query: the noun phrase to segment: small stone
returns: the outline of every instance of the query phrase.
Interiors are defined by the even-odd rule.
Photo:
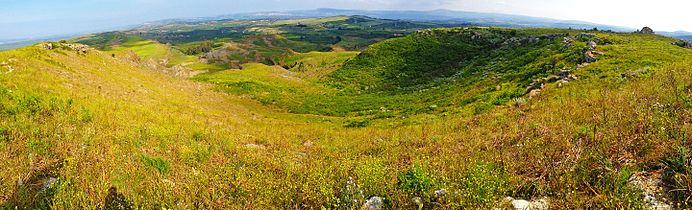
[[[529,201],[523,200],[513,200],[511,203],[512,207],[517,210],[530,210],[531,208],[531,204]]]
[[[48,190],[51,186],[57,182],[57,178],[53,177],[49,177],[42,180],[41,185],[40,191],[43,191],[41,192]]]
[[[303,143],[303,146],[307,147],[311,147],[315,145],[314,144],[312,141],[307,141]]]
[[[441,197],[447,194],[447,191],[444,189],[439,189],[441,190],[437,190],[433,192],[439,197]]]
[[[366,202],[361,208],[361,209],[366,210],[379,210],[383,208],[384,202],[384,198],[379,197],[375,196],[376,197],[372,197],[366,201]]]
[[[537,89],[533,89],[535,90],[530,90],[532,91],[528,94],[530,99],[538,96],[539,94],[540,96],[541,90]]]

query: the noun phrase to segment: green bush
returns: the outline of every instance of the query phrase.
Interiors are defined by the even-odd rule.
[[[399,188],[411,194],[419,196],[425,195],[429,193],[433,190],[434,186],[433,178],[431,176],[424,168],[417,164],[412,166],[409,170],[405,171],[398,176],[398,184]]]
[[[171,168],[170,162],[159,157],[153,157],[145,155],[141,155],[141,160],[142,162],[146,167],[154,169],[163,175],[168,174],[170,171],[170,166]]]
[[[371,120],[367,119],[359,119],[355,120],[351,120],[345,123],[344,127],[351,128],[360,128],[369,126],[372,123]]]

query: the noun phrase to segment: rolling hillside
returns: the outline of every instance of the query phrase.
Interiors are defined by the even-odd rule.
[[[275,35],[267,25],[256,34],[240,39],[201,38],[164,44],[166,36],[152,37],[121,32],[92,36],[76,41],[94,44],[95,49],[72,43],[47,43],[0,53],[0,169],[0,208],[113,209],[357,209],[378,197],[386,209],[487,209],[501,206],[505,196],[529,200],[547,199],[551,209],[628,209],[648,207],[641,190],[629,182],[639,172],[660,173],[668,204],[689,207],[691,159],[688,153],[692,128],[692,51],[674,44],[676,40],[655,35],[553,29],[463,28],[435,29],[405,28],[406,37],[378,36],[366,42],[370,46],[318,52],[322,43],[309,41],[297,43],[290,30]],[[182,53],[190,46],[200,46],[207,40],[213,50],[271,52],[271,62],[242,53],[238,65],[202,63],[202,53]],[[316,37],[334,37],[325,25],[358,20],[351,16],[326,20],[301,20],[278,24],[278,30],[305,24],[304,36],[314,32]],[[169,72],[175,67],[206,71],[188,78]],[[201,33],[207,29],[195,29],[184,33]],[[377,20],[366,19],[365,23],[382,23]]]

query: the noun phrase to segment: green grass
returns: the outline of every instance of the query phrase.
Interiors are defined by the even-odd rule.
[[[549,198],[552,209],[631,209],[643,206],[640,194],[626,183],[631,173],[663,168],[676,188],[687,188],[689,139],[691,124],[692,51],[674,45],[674,40],[662,36],[596,32],[596,37],[612,42],[597,48],[605,53],[598,61],[574,73],[580,78],[559,88],[549,83],[539,96],[528,99],[523,94],[530,80],[545,77],[564,67],[571,68],[586,43],[576,42],[572,48],[563,48],[559,39],[507,49],[494,48],[497,39],[568,33],[572,36],[581,31],[542,29],[445,29],[379,43],[358,57],[354,52],[289,54],[282,55],[286,65],[301,62],[309,67],[303,71],[262,64],[245,64],[242,70],[225,70],[199,75],[192,81],[166,76],[124,56],[111,57],[112,52],[93,51],[82,55],[66,49],[47,50],[34,46],[0,53],[0,60],[15,68],[12,73],[0,66],[0,160],[0,208],[94,209],[103,207],[113,186],[127,204],[143,209],[340,209],[357,208],[371,196],[384,197],[387,209],[418,209],[413,199],[418,196],[426,209],[492,208],[505,195],[520,199]],[[130,47],[155,56],[162,44],[132,40]],[[457,60],[428,63],[436,59],[457,59],[456,54],[441,54],[435,43],[459,48],[452,51],[472,53]],[[35,187],[47,176],[59,180],[45,194]],[[644,73],[631,77],[621,77],[622,72],[641,69]],[[468,40],[473,31],[478,31],[489,40]],[[680,193],[674,198],[682,207],[687,194]],[[418,50],[408,45],[421,47],[426,57],[414,58]],[[469,50],[467,45],[487,49],[483,53]],[[446,189],[446,197],[437,197],[435,190]],[[364,89],[381,80],[384,85]],[[414,66],[409,58],[427,65]],[[394,74],[410,79],[392,79]],[[397,54],[383,49],[400,49]]]

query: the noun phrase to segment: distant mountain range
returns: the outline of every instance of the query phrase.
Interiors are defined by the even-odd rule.
[[[629,32],[636,31],[637,28],[607,25],[582,21],[568,20],[561,20],[546,18],[507,14],[444,10],[422,11],[371,10],[351,10],[322,8],[320,9],[310,10],[263,12],[245,13],[225,15],[210,17],[187,19],[172,19],[153,22],[151,24],[189,23],[220,20],[236,19],[241,20],[264,19],[282,19],[313,18],[335,16],[342,16],[359,15],[377,18],[410,20],[430,22],[441,24],[458,25],[471,25],[503,27],[524,28],[561,28],[590,29],[597,28],[600,30],[610,30],[618,32]],[[656,31],[659,34],[676,38],[692,40],[692,32],[680,31],[670,32]]]
[[[156,24],[191,23],[220,20],[236,19],[241,20],[264,19],[282,19],[315,18],[333,16],[342,16],[359,15],[377,18],[422,21],[453,26],[458,25],[470,25],[503,27],[524,28],[561,28],[590,29],[597,28],[600,30],[610,30],[620,32],[629,32],[638,30],[634,28],[593,23],[583,21],[565,20],[517,15],[494,13],[443,10],[423,11],[370,10],[352,10],[321,8],[323,9],[288,11],[243,13],[217,16],[213,17],[207,17],[183,19],[170,19],[146,23],[142,25]],[[35,39],[13,40],[0,40],[0,50],[5,50],[28,45],[42,41],[50,40],[69,36],[53,36]],[[671,32],[657,32],[657,33],[663,35],[681,39],[692,40],[692,32],[681,31]]]
[[[635,31],[635,28],[605,25],[581,21],[561,20],[546,18],[504,14],[460,11],[444,10],[422,11],[399,11],[377,10],[355,10],[327,9],[323,9],[280,12],[264,12],[237,14],[228,15],[199,19],[200,20],[246,19],[264,19],[268,18],[283,19],[307,18],[348,15],[359,15],[377,18],[410,20],[432,22],[437,23],[458,25],[462,24],[469,25],[490,26],[524,28],[565,28],[588,29],[598,28],[602,30],[611,30],[621,32]]]

